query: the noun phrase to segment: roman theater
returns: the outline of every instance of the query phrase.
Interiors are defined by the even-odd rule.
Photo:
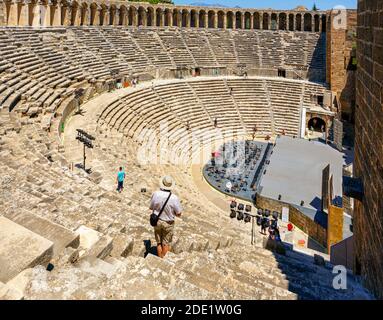
[[[175,5],[167,1],[156,4],[143,2],[91,0],[0,0],[0,299],[289,299],[329,300],[382,298],[383,278],[383,245],[371,235],[382,231],[382,150],[371,143],[382,139],[383,46],[376,35],[383,35],[383,1],[358,1],[358,9],[311,10],[302,6],[289,10],[187,6]],[[176,219],[170,252],[162,259],[156,255],[156,242],[149,221],[151,196],[164,175],[170,175],[176,182],[175,191],[183,207],[182,217]],[[259,220],[262,216],[277,219],[281,236],[280,243],[260,233]],[[347,288],[335,288],[333,268],[340,265],[347,271]],[[120,166],[126,171],[125,188],[120,194],[116,190],[116,176]]]

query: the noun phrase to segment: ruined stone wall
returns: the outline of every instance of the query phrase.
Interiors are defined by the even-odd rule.
[[[383,0],[359,0],[358,5],[357,51],[358,68],[357,75],[356,96],[357,104],[355,116],[355,157],[354,176],[362,178],[364,189],[364,197],[362,202],[355,201],[354,224],[355,252],[357,257],[356,270],[361,272],[365,279],[366,284],[379,298],[383,299],[383,241],[382,237],[383,233],[383,145],[382,141],[383,133]]]
[[[258,208],[267,209],[271,211],[271,212],[276,211],[280,213],[282,212],[282,207],[286,207],[289,208],[289,221],[305,233],[309,235],[313,239],[319,243],[325,248],[327,248],[327,230],[320,225],[309,218],[305,215],[297,208],[287,203],[268,198],[257,194],[256,201],[256,205]]]
[[[329,84],[332,91],[336,92],[339,105],[339,112],[342,112],[346,118],[352,119],[355,101],[355,70],[349,70],[350,62],[355,45],[356,27],[356,10],[351,10],[343,11],[333,10],[327,14],[327,26],[326,61],[326,79]]]

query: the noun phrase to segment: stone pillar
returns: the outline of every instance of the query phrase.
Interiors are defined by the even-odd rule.
[[[215,10],[214,15],[214,29],[217,29],[218,27],[218,14]]]
[[[110,7],[106,7],[104,11],[104,16],[103,25],[110,25]]]
[[[178,10],[177,17],[177,25],[178,27],[182,27],[182,11],[180,10]]]
[[[157,12],[155,8],[154,7],[153,15],[152,24],[155,28],[157,25]]]
[[[241,29],[246,29],[246,24],[245,26],[246,21],[246,17],[244,13],[242,13],[241,18]]]
[[[208,12],[206,12],[204,16],[204,28],[208,28]]]
[[[191,27],[191,13],[190,10],[187,14],[186,23],[186,27],[189,28]]]
[[[122,15],[121,21],[122,19],[122,24],[123,26],[127,26],[128,24],[128,12],[126,8],[124,7],[125,8],[120,8],[120,15]]]
[[[20,14],[18,24],[20,26],[27,26],[29,22],[28,21],[28,4],[21,0],[18,4],[18,10],[20,10]]]
[[[84,6],[86,7],[82,7],[81,14],[81,18],[83,15],[83,20],[82,22],[84,26],[86,26],[90,25],[90,7],[88,6]]]
[[[254,13],[250,13],[250,29],[253,30],[254,28]]]
[[[236,17],[236,13],[233,14],[233,18],[232,21],[233,19],[232,23],[233,21],[232,26],[232,30],[236,30],[236,24],[237,18]]]
[[[263,14],[264,14],[263,12],[259,12],[259,29],[262,30],[263,30]]]
[[[15,26],[18,25],[18,4],[16,1],[12,1],[9,3],[10,5],[8,16],[6,20],[7,25],[11,26]],[[2,6],[6,4],[1,3],[0,5]],[[6,15],[6,12],[5,13]]]
[[[171,27],[173,27],[173,11],[169,12],[168,13],[168,25]]]
[[[53,20],[52,25],[55,26],[60,26],[61,24],[61,6],[58,4],[53,4],[52,7]]]
[[[315,32],[315,16],[311,15],[311,26],[312,24],[311,31],[314,32]]]
[[[223,29],[227,29],[227,14],[228,13],[224,12],[223,17]]]
[[[40,3],[38,2],[36,2],[33,7],[32,10],[32,26],[40,26]]]
[[[50,26],[51,14],[50,7],[46,4],[41,4],[40,7],[40,16],[41,26],[46,26],[44,27]]]

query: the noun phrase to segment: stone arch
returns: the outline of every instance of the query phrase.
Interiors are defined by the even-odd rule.
[[[64,1],[62,1],[61,4],[61,25],[65,26],[66,24],[67,26],[68,12],[68,4]],[[35,17],[35,13],[34,8],[36,4],[36,2],[31,2],[30,7],[29,7],[31,11],[30,12],[30,25],[32,25]]]
[[[140,6],[138,9],[138,22],[137,20],[138,24],[136,25],[140,26],[144,26],[146,25],[146,21],[147,15],[146,11],[144,7]]]
[[[109,12],[109,23],[110,25],[114,25],[116,24],[117,14],[117,8],[115,4],[111,4],[113,5],[110,5]]]
[[[96,25],[97,23],[97,17],[98,7],[96,3],[92,3],[90,6],[90,25]]]
[[[251,29],[251,16],[250,12],[245,12],[244,15],[244,24],[243,29]]]
[[[102,25],[107,25],[109,21],[107,20],[106,16],[108,11],[108,7],[104,4],[101,4],[100,14],[99,19],[99,24]]]
[[[233,28],[234,18],[234,13],[230,11],[228,12],[227,13],[227,26],[225,26],[229,29],[232,29]]]
[[[289,14],[289,21],[288,30],[290,31],[294,31],[294,16],[293,14]]]
[[[323,15],[321,16],[322,24],[321,32],[326,32],[326,21],[327,23],[326,15]]]
[[[268,30],[269,28],[269,15],[268,13],[264,13],[263,15],[262,24],[264,30]]]
[[[90,22],[88,20],[87,22],[88,14],[88,4],[86,3],[82,3],[81,6],[80,20],[80,24],[81,26],[86,25]]]
[[[170,21],[172,21],[171,16],[172,18],[172,11],[170,9],[166,8],[164,12],[164,26],[172,26],[172,22]]]
[[[326,121],[319,117],[315,116],[311,118],[310,118],[308,122],[308,128],[309,130],[313,129],[316,132],[326,132]]]
[[[304,16],[304,31],[312,31],[312,15],[308,13],[305,13]]]
[[[215,24],[215,11],[211,10],[209,11],[208,12],[208,28],[214,28]]]
[[[126,6],[125,5],[121,5],[120,7],[119,16],[119,25],[127,25],[128,23],[128,10]]]
[[[147,18],[146,25],[149,26],[154,26],[154,11],[153,7],[148,7],[147,10]]]
[[[189,22],[189,11],[185,9],[183,9],[182,12],[182,27],[186,28],[187,26],[188,28]]]
[[[254,29],[260,29],[261,27],[260,15],[259,12],[254,12],[253,21]]]
[[[238,11],[238,12],[235,13],[235,25],[236,29],[240,29],[243,28],[242,23],[242,13]]]
[[[71,9],[69,13],[70,15],[69,20],[70,18],[69,23],[71,26],[75,26],[77,21],[78,21],[78,16],[80,11],[80,7],[78,2],[77,1],[73,1],[70,7]]]
[[[137,11],[136,7],[132,6],[129,7],[128,16],[128,25],[131,26],[135,26],[137,22]]]
[[[172,18],[173,16],[173,26],[177,26],[179,27],[178,23],[179,19],[179,13],[178,9],[173,9]]]
[[[301,14],[297,14],[296,16],[295,23],[296,23],[295,30],[298,31],[302,31],[302,16]]]
[[[277,30],[278,28],[277,15],[276,13],[272,13],[271,16],[271,25],[270,29],[273,30]]]
[[[156,26],[158,27],[162,27],[164,23],[163,19],[162,18],[164,15],[164,13],[162,9],[161,8],[157,8],[156,11]]]
[[[225,13],[222,11],[218,11],[217,16],[217,26],[218,28],[223,29],[225,28],[224,23],[225,19],[224,18]]]
[[[279,16],[279,21],[278,26],[279,30],[287,30],[287,17],[286,13],[280,13]]]
[[[190,13],[190,26],[194,28],[198,26],[197,25],[198,14],[196,10],[192,9]]]
[[[319,15],[315,14],[317,15],[314,15],[314,30],[312,31],[319,32],[320,32],[320,20]]]
[[[204,10],[200,10],[199,13],[199,27],[204,28],[206,27],[205,22],[206,11]]]

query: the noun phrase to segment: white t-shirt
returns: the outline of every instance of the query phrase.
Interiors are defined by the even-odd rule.
[[[182,211],[182,207],[178,198],[173,192],[167,203],[160,217],[160,220],[167,221],[175,221],[175,214],[180,214]],[[169,192],[160,190],[153,193],[150,204],[150,209],[157,215],[158,215],[162,207],[169,195]]]

